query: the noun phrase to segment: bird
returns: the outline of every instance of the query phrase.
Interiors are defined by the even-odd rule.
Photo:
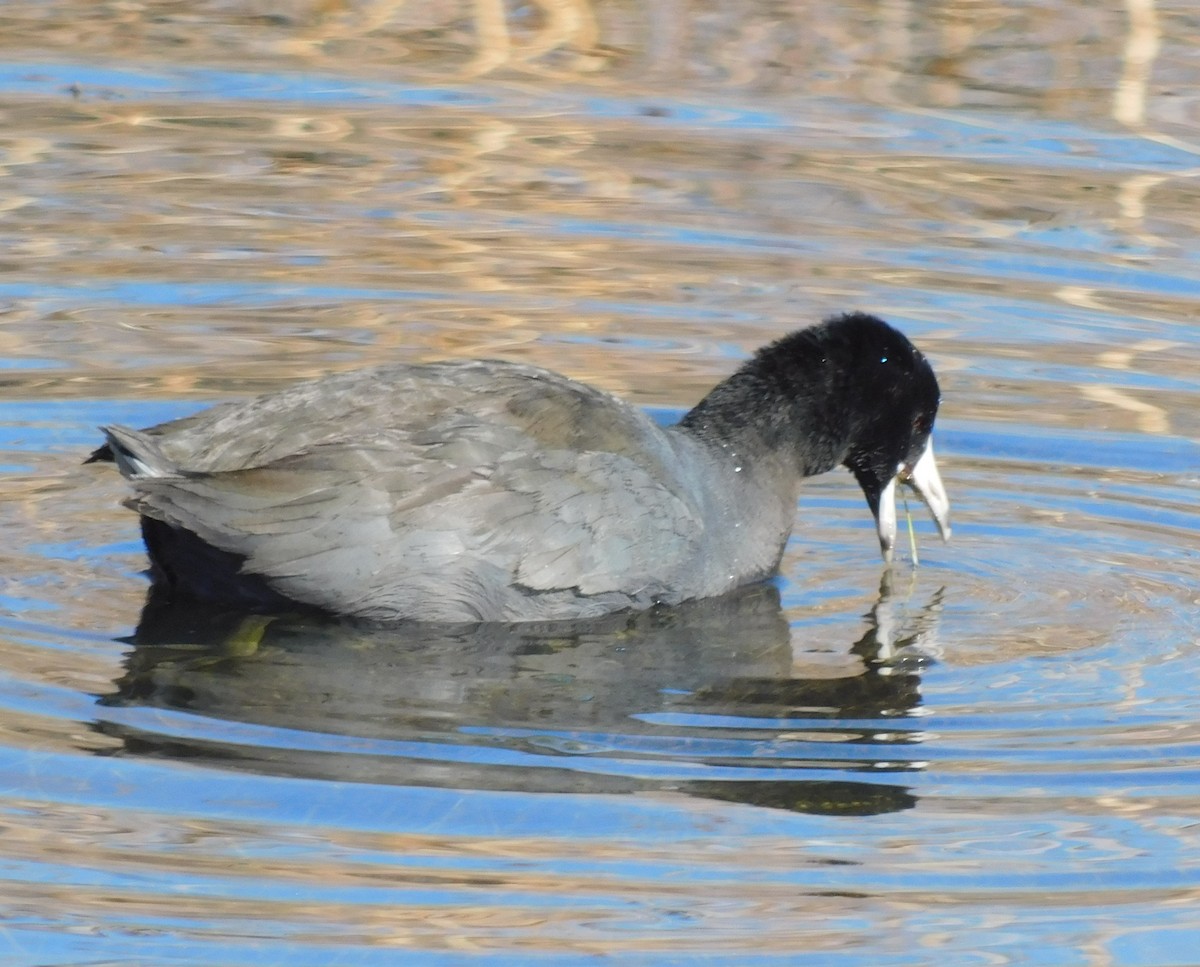
[[[841,465],[855,476],[873,516],[885,566],[894,559],[897,484],[908,485],[925,502],[944,541],[950,537],[949,506],[930,438],[941,394],[930,362],[902,333],[874,315],[850,311],[788,334],[758,350],[673,425],[661,425],[642,409],[611,394],[537,366],[498,359],[403,363],[322,376],[247,400],[220,403],[193,415],[140,430],[118,425],[101,426],[106,441],[87,461],[113,461],[134,492],[126,504],[139,514],[153,582],[176,596],[258,609],[299,608],[366,622],[512,623],[575,620],[717,596],[775,576],[793,527],[801,481]]]

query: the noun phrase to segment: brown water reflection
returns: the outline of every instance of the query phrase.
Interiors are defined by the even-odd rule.
[[[1180,42],[1197,28],[1189,7],[1138,0],[1122,6],[1063,2],[1015,7],[947,2],[921,6],[852,2],[830,7],[743,0],[732,4],[686,0],[635,6],[592,0],[541,0],[517,9],[499,0],[361,3],[354,0],[295,0],[285,4],[197,2],[182,11],[172,2],[25,3],[5,4],[6,46],[19,51],[66,49],[78,55],[141,59],[154,50],[176,63],[238,66],[269,60],[340,72],[350,61],[367,76],[392,73],[399,67],[416,75],[473,78],[486,74],[554,80],[712,87],[788,95],[802,82],[814,93],[945,107],[1024,106],[1094,113],[1107,107],[1122,117],[1140,117],[1130,105],[1138,88],[1150,85],[1152,69],[1173,66],[1161,49]]]
[[[22,394],[212,395],[401,355],[521,355],[659,403],[690,401],[724,369],[720,361],[673,353],[670,390],[635,341],[664,332],[681,348],[709,346],[715,334],[746,351],[783,329],[852,304],[920,319],[953,363],[957,320],[904,298],[911,289],[953,293],[985,303],[1018,291],[1035,304],[1185,320],[1193,300],[1144,286],[1064,285],[1054,272],[1005,271],[972,255],[998,242],[1033,259],[1056,258],[1054,233],[1105,246],[1097,255],[1115,270],[1166,257],[1198,232],[1195,169],[1151,173],[1086,163],[1097,144],[1059,130],[1064,155],[1014,143],[1004,117],[975,117],[927,138],[949,116],[932,108],[994,106],[1104,124],[1112,115],[1152,143],[1176,140],[1178,85],[1191,79],[1186,15],[1142,3],[1108,9],[1068,3],[1025,9],[844,5],[830,10],[763,3],[654,5],[642,10],[576,1],[509,10],[498,4],[294,3],[281,12],[222,3],[191,5],[185,18],[173,4],[7,4],[0,48],[28,64],[30,90],[9,105],[5,235],[8,269],[29,283],[66,287],[52,298],[14,300],[0,345],[13,358],[50,359],[73,370],[71,380],[14,374]],[[130,56],[141,70],[186,65],[311,72],[451,85],[374,105],[321,97],[319,77],[294,101],[269,88],[242,96],[231,83],[168,78],[168,93],[54,85],[73,71],[54,68],[39,82],[37,62],[66,53],[76,60]],[[1088,426],[1098,413],[1143,430],[1158,424],[1127,391],[1102,396],[1057,383],[1038,388],[1070,397],[1067,419]],[[89,289],[128,282],[175,287],[140,299],[89,297]],[[1145,362],[1179,376],[1192,361],[1157,347]],[[935,242],[921,263],[896,264],[906,239]],[[964,418],[999,416],[961,390],[953,395]],[[974,341],[969,351],[1001,356],[1024,349]],[[586,333],[565,355],[554,338]],[[1018,416],[1036,423],[1047,408],[1030,404]],[[1049,349],[1082,362],[1077,344]],[[1154,412],[1178,409],[1171,400],[1147,402]],[[1016,173],[1011,151],[1029,152]]]

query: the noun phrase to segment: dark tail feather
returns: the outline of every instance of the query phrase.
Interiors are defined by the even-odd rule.
[[[94,450],[83,462],[86,464],[97,462],[114,462],[114,456],[111,447],[107,443]]]

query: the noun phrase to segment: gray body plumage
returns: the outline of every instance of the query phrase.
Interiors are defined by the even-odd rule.
[[[718,594],[772,573],[791,528],[799,478],[776,459],[742,467],[735,453],[707,447],[689,433],[656,425],[645,413],[607,393],[529,365],[483,361],[388,367],[328,377],[250,401],[229,403],[148,431],[104,428],[117,461],[136,488],[135,508],[146,517],[195,534],[204,542],[244,559],[243,572],[262,576],[279,594],[335,613],[380,620],[513,621],[576,618]]]

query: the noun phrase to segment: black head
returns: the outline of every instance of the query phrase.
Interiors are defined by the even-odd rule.
[[[948,502],[933,460],[930,436],[940,401],[939,385],[927,359],[903,334],[873,315],[853,313],[827,319],[822,324],[794,333],[759,352],[754,365],[761,376],[778,385],[792,384],[788,394],[795,408],[784,420],[800,430],[798,455],[802,474],[822,472],[839,463],[849,468],[859,482],[877,524],[884,556],[889,558],[895,535],[894,489],[898,480],[912,486],[928,505],[944,537],[948,535]],[[787,432],[780,423],[780,436]]]
[[[940,401],[939,386],[929,363],[904,335],[873,315],[851,313],[828,319],[818,325],[794,332],[760,350],[736,373],[717,387],[683,419],[682,425],[703,438],[743,454],[755,446],[776,454],[790,454],[799,477],[822,473],[842,463],[855,475],[875,516],[885,557],[889,557],[895,535],[894,489],[898,481],[912,486],[929,506],[944,537],[948,535],[948,503],[933,460],[930,436]]]
[[[875,316],[859,313],[834,317],[811,331],[834,368],[840,385],[831,397],[843,406],[848,449],[842,462],[855,475],[874,514],[878,515],[880,493],[899,475],[907,476],[925,452],[940,402],[940,393],[936,377],[927,359],[904,335]]]

